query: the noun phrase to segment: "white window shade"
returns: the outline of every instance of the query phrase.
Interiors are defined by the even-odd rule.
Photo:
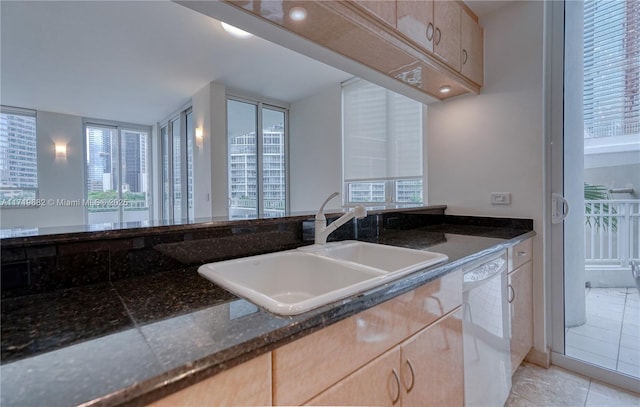
[[[344,181],[375,180],[422,177],[423,172],[422,157],[422,104],[373,84],[361,80],[343,87],[343,129],[344,151]]]

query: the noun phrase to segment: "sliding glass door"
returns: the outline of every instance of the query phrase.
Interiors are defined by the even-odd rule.
[[[624,387],[637,389],[640,383],[640,295],[638,291],[638,280],[633,277],[634,264],[640,261],[640,103],[638,90],[640,86],[640,7],[637,2],[590,1],[554,3],[555,20],[559,21],[554,37],[562,36],[564,68],[561,85],[552,99],[563,107],[556,112],[557,131],[552,144],[554,193],[552,211],[556,213],[552,227],[553,341],[553,362],[593,377]]]

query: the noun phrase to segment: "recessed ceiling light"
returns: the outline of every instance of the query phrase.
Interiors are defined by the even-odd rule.
[[[289,13],[289,17],[294,21],[301,21],[305,20],[307,16],[307,12],[305,8],[301,7],[294,7],[290,9]]]
[[[440,87],[439,92],[444,94],[448,93],[452,90],[451,86],[447,85],[444,85]]]
[[[228,24],[224,22],[221,22],[221,24],[225,31],[226,31],[233,36],[239,38],[249,38],[253,36],[254,35],[250,33]]]

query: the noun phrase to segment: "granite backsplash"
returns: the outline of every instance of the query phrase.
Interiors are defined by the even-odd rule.
[[[159,227],[155,228],[114,230],[106,232],[88,232],[51,235],[49,239],[45,236],[0,239],[1,257],[1,298],[9,298],[87,285],[118,281],[133,277],[199,266],[210,262],[291,249],[312,243],[314,232],[313,218],[300,217],[234,221],[205,224]],[[331,234],[328,241],[351,239],[366,240],[376,238],[388,232],[445,223],[444,206],[409,211],[373,213],[363,219],[349,222]],[[339,216],[327,216],[330,222]]]

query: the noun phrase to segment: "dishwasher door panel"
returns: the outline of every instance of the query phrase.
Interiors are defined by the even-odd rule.
[[[506,258],[499,256],[464,272],[469,274],[463,286],[463,332],[464,354],[465,406],[502,406],[507,400],[511,386],[510,335],[510,321],[506,296],[507,284]]]

